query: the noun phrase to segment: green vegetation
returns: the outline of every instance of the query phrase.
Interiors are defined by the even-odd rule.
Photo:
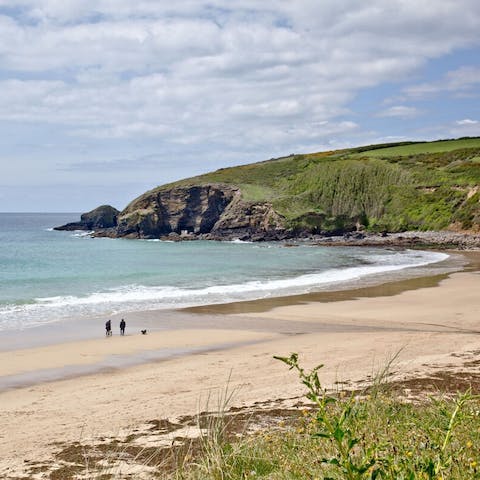
[[[452,140],[447,140],[431,142],[411,143],[412,144],[391,146],[386,148],[379,148],[367,150],[364,152],[370,157],[381,157],[404,156],[421,154],[426,153],[441,153],[455,150],[479,147],[479,138],[462,138],[464,139]]]
[[[462,138],[464,139],[429,142],[405,142],[396,144],[374,145],[352,149],[290,156],[242,166],[227,168],[160,187],[166,189],[174,186],[213,183],[222,183],[239,186],[244,200],[250,202],[270,202],[278,213],[284,216],[287,228],[323,232],[354,230],[360,227],[370,231],[438,230],[453,227],[459,229],[478,230],[480,226],[480,205],[478,195],[480,183],[480,138]]]
[[[337,479],[360,480],[389,479],[393,480],[442,479],[460,480],[480,478],[480,436],[479,399],[468,391],[453,398],[431,399],[418,403],[406,402],[395,396],[381,380],[364,393],[331,396],[323,389],[318,376],[321,365],[308,372],[299,365],[297,355],[293,354],[289,357],[276,357],[297,372],[301,381],[307,389],[307,396],[313,407],[303,411],[303,416],[293,428],[258,431],[256,435],[243,437],[232,441],[221,435],[222,417],[211,435],[206,433],[203,443],[206,447],[194,462],[186,464],[170,478],[186,480],[222,480],[259,479],[272,480]]]
[[[480,396],[472,394],[479,391],[480,379],[475,360],[464,363],[465,370],[459,371],[457,367],[434,372],[424,377],[417,376],[402,380],[391,380],[391,369],[400,351],[374,376],[367,388],[355,391],[328,391],[322,386],[319,376],[322,364],[308,371],[299,364],[298,354],[275,358],[288,366],[306,389],[305,400],[298,399],[290,406],[274,400],[251,407],[229,407],[236,394],[228,379],[227,387],[208,398],[203,411],[194,416],[185,416],[172,421],[166,419],[152,420],[126,435],[102,437],[100,442],[89,440],[60,444],[52,462],[31,463],[27,478],[74,479],[119,479],[136,478],[174,480],[406,480],[467,480],[480,479]]]

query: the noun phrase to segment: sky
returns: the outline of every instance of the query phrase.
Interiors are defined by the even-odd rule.
[[[134,197],[158,185],[224,167],[255,162],[292,153],[314,152],[367,144],[407,140],[426,140],[480,135],[480,0],[175,0],[0,0],[0,211],[84,212],[106,203],[122,210]]]

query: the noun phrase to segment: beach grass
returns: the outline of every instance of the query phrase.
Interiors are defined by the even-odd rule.
[[[312,406],[303,409],[301,416],[292,426],[283,428],[281,424],[274,428],[258,430],[256,434],[228,440],[225,436],[218,436],[219,425],[214,429],[215,435],[208,433],[208,446],[195,461],[167,478],[186,480],[234,480],[259,478],[273,480],[328,479],[459,479],[480,478],[480,400],[470,390],[452,395],[438,395],[413,402],[399,396],[383,382],[378,382],[365,392],[329,394],[323,389],[318,375],[321,365],[307,372],[299,365],[297,355],[278,358],[296,371],[307,390],[306,396]]]
[[[332,405],[327,412],[332,418],[341,419],[347,409],[352,408],[346,429],[348,441],[358,441],[352,447],[350,456],[342,453],[336,440],[319,428],[323,424],[318,417],[318,411],[304,410],[304,418],[298,422],[297,428],[283,431],[261,431],[257,436],[222,445],[221,464],[217,461],[213,469],[211,461],[204,457],[176,478],[186,479],[242,479],[246,478],[285,479],[373,479],[377,478],[400,479],[458,479],[479,478],[478,465],[480,461],[478,447],[480,441],[477,412],[478,404],[465,395],[449,400],[431,400],[421,405],[402,402],[388,396],[381,395],[373,399],[368,397],[351,405],[351,399],[345,399]]]

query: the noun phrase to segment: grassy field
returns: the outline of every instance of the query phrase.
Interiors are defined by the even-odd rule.
[[[369,157],[382,158],[386,157],[403,156],[422,154],[446,152],[462,149],[473,148],[480,148],[480,138],[465,138],[467,139],[449,140],[433,142],[415,143],[409,145],[397,146],[365,151],[357,155],[366,155]]]

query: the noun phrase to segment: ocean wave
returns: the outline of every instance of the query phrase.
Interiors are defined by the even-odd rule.
[[[200,288],[190,287],[129,285],[94,293],[84,296],[55,296],[36,298],[34,303],[19,305],[8,305],[0,307],[0,329],[14,322],[17,328],[22,325],[33,325],[76,315],[108,314],[118,310],[127,311],[176,308],[200,305],[214,304],[271,297],[292,295],[321,290],[327,287],[335,288],[340,284],[354,283],[366,277],[437,263],[450,257],[446,254],[434,252],[407,251],[387,254],[367,254],[360,265],[326,270],[321,272],[304,274],[293,277],[253,280],[241,283],[214,285]]]

